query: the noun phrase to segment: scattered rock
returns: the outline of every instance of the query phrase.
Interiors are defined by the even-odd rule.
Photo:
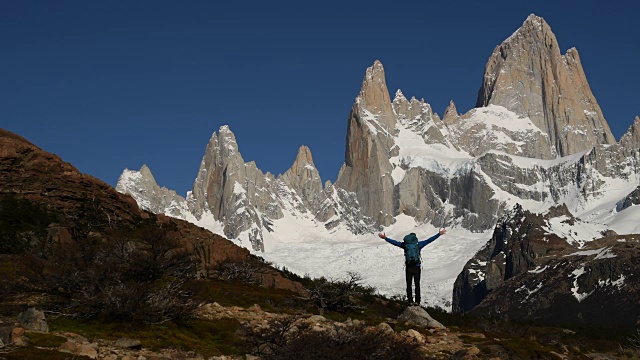
[[[325,322],[326,320],[326,318],[320,315],[313,315],[313,316],[308,317],[306,321],[310,323],[316,323]]]
[[[43,311],[35,309],[36,308],[31,308],[23,312],[18,315],[18,321],[28,330],[36,331],[41,332],[48,332],[49,328]]]
[[[96,359],[98,356],[97,346],[94,344],[80,344],[77,348],[75,352],[76,355],[81,356],[86,356],[92,359]]]
[[[138,340],[127,338],[121,338],[116,341],[114,345],[117,347],[125,349],[129,349],[138,350],[142,348],[141,342]]]
[[[467,350],[467,355],[469,355],[473,356],[477,355],[481,352],[480,349],[474,346],[473,346]]]
[[[425,340],[422,334],[421,334],[417,331],[413,329],[409,329],[407,332],[407,335],[417,340],[418,342],[423,343],[424,343]]]
[[[14,345],[21,346],[26,346],[27,344],[23,336],[25,332],[25,328],[17,327],[12,330],[11,337],[11,341]]]
[[[376,327],[379,329],[383,332],[386,333],[394,333],[394,331],[392,327],[388,324],[384,322],[382,322]]]
[[[59,334],[61,335],[78,343],[88,343],[88,339],[85,337],[81,335],[75,333],[67,332],[63,332]]]
[[[66,352],[68,352],[73,353],[77,347],[78,344],[74,341],[72,340],[70,340],[60,345],[59,350]]]

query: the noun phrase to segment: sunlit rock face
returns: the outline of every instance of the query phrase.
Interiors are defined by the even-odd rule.
[[[615,139],[589,86],[577,50],[572,47],[562,56],[557,40],[550,27],[543,19],[531,14],[519,29],[494,50],[486,66],[482,85],[479,92],[476,106],[498,105],[530,119],[543,132],[549,136],[550,151],[539,154],[538,158],[560,157],[576,153],[598,144],[615,144]]]

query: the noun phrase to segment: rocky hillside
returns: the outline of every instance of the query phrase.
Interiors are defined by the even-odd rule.
[[[59,222],[52,224],[42,224],[47,230],[47,239],[53,242],[65,243],[91,235],[95,236],[110,229],[123,226],[135,226],[145,220],[152,219],[159,225],[176,229],[170,235],[191,251],[199,260],[200,273],[204,276],[217,264],[227,260],[240,261],[251,259],[249,252],[216,234],[187,222],[162,215],[156,216],[140,209],[133,198],[118,192],[107,184],[93,177],[79,172],[75,167],[56,156],[41,149],[16,134],[0,129],[0,197],[9,194],[45,207],[58,215]],[[298,286],[281,277],[276,270],[272,269],[264,273],[264,283],[273,286],[294,289]]]
[[[491,239],[467,264],[454,285],[453,311],[465,312],[561,325],[635,328],[640,322],[640,307],[637,300],[640,296],[640,267],[636,259],[640,251],[640,235],[619,235],[611,231],[601,234],[595,233],[581,220],[572,216],[564,206],[552,208],[545,214],[533,214],[517,206],[498,222]]]

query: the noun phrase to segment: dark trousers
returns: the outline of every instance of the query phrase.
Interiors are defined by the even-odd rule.
[[[409,302],[413,302],[412,289],[412,283],[415,278],[415,295],[416,293],[415,299],[416,303],[420,303],[421,298],[420,293],[420,285],[421,267],[418,265],[414,266],[406,266],[405,275],[406,273],[406,284],[407,298]]]

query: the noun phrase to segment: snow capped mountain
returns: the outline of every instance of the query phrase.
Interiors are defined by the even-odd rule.
[[[146,165],[138,172],[125,170],[118,183],[118,191],[131,194],[143,208],[181,218],[221,233],[266,258],[299,273],[338,277],[349,271],[361,272],[367,282],[386,294],[403,294],[404,284],[402,254],[373,235],[383,228],[391,238],[400,238],[411,230],[426,239],[444,225],[451,231],[424,250],[427,283],[424,296],[428,304],[451,308],[453,283],[469,259],[491,238],[496,222],[518,204],[532,213],[543,213],[564,203],[568,213],[582,219],[569,225],[562,219],[550,221],[546,231],[581,247],[608,229],[623,235],[640,231],[637,225],[631,225],[640,208],[630,195],[640,184],[639,118],[617,144],[586,82],[576,50],[560,55],[555,37],[543,19],[530,16],[519,30],[497,47],[487,65],[477,107],[460,115],[452,100],[442,120],[424,100],[408,99],[399,89],[391,101],[383,65],[378,60],[366,70],[362,86],[348,117],[345,161],[335,182],[322,185],[309,148],[302,145],[291,168],[282,175],[265,174],[252,162],[244,163],[235,136],[228,126],[221,126],[208,143],[192,190],[185,198],[157,185]],[[549,94],[539,89],[553,89]]]
[[[546,20],[532,14],[528,17],[520,28],[500,45],[496,47],[486,66],[482,86],[479,92],[476,106],[499,105],[521,116],[528,117],[541,131],[549,136],[549,142],[545,146],[545,150],[535,158],[547,158],[570,155],[587,149],[598,144],[614,144],[615,140],[598,104],[589,87],[577,50],[573,47],[562,56],[557,40]]]

